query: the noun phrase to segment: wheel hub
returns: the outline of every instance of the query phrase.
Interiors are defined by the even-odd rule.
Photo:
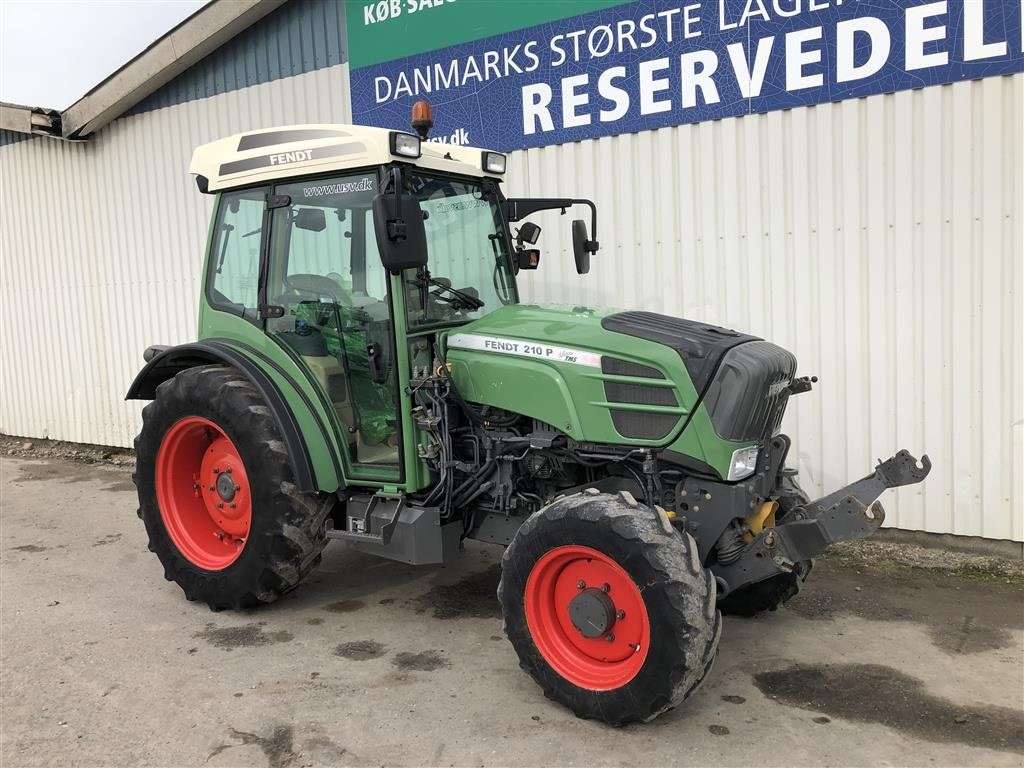
[[[223,501],[228,502],[232,501],[235,497],[237,490],[234,479],[232,477],[229,470],[220,474],[217,479],[216,484],[216,489],[218,494]]]
[[[594,638],[602,636],[611,630],[616,618],[616,608],[611,598],[603,589],[593,588],[587,588],[574,597],[569,603],[568,608],[570,619],[574,627],[586,638]]]

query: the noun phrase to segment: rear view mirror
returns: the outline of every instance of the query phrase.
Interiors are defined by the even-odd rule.
[[[577,274],[589,274],[590,266],[590,256],[598,249],[598,243],[590,240],[585,222],[579,218],[572,221],[572,240]]]
[[[427,264],[427,248],[423,214],[418,201],[414,196],[406,193],[396,194],[379,194],[374,198],[372,206],[376,240],[382,263],[386,270],[395,274],[410,268],[421,268]]]
[[[299,229],[309,231],[318,232],[323,231],[326,227],[326,219],[324,210],[320,208],[302,208],[296,210],[295,214],[294,225]]]

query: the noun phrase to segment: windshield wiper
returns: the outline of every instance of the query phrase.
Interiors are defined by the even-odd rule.
[[[421,284],[426,283],[449,293],[461,300],[468,309],[475,310],[482,308],[486,303],[476,296],[461,290],[453,288],[448,280],[433,277],[424,272],[419,272],[417,276],[416,284]]]

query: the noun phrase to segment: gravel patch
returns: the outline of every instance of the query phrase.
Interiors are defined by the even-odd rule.
[[[1012,582],[1024,582],[1024,560],[974,554],[910,544],[866,540],[839,542],[830,548],[820,557],[850,565],[883,569],[888,568],[913,568],[953,573],[970,578],[1006,580]]]
[[[133,466],[135,462],[134,450],[127,448],[96,445],[36,438],[29,438],[0,434],[0,455],[29,459],[64,459],[91,464],[103,463],[118,466]]]

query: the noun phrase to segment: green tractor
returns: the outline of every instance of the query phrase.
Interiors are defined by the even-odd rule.
[[[466,538],[505,546],[498,595],[508,636],[524,667],[550,697],[582,716],[618,725],[651,719],[678,704],[700,685],[715,660],[723,612],[749,615],[776,608],[796,593],[815,556],[832,542],[870,536],[884,520],[877,498],[885,489],[923,481],[931,464],[902,450],[859,481],[812,502],[785,463],[791,440],[778,430],[790,395],[810,390],[813,379],[796,376],[795,356],[768,341],[713,325],[646,312],[520,304],[516,275],[539,266],[538,225],[523,220],[539,211],[585,207],[591,215],[571,222],[576,269],[584,274],[598,249],[596,208],[590,200],[569,198],[508,198],[501,190],[507,160],[502,153],[426,141],[430,115],[421,106],[414,134],[348,125],[300,125],[240,134],[196,149],[191,168],[201,192],[216,195],[201,290],[197,343],[151,348],[127,398],[148,400],[136,446],[140,516],[167,578],[213,610],[249,608],[278,599],[314,570],[328,541],[339,540],[363,552],[412,564],[439,564],[458,556]]]

